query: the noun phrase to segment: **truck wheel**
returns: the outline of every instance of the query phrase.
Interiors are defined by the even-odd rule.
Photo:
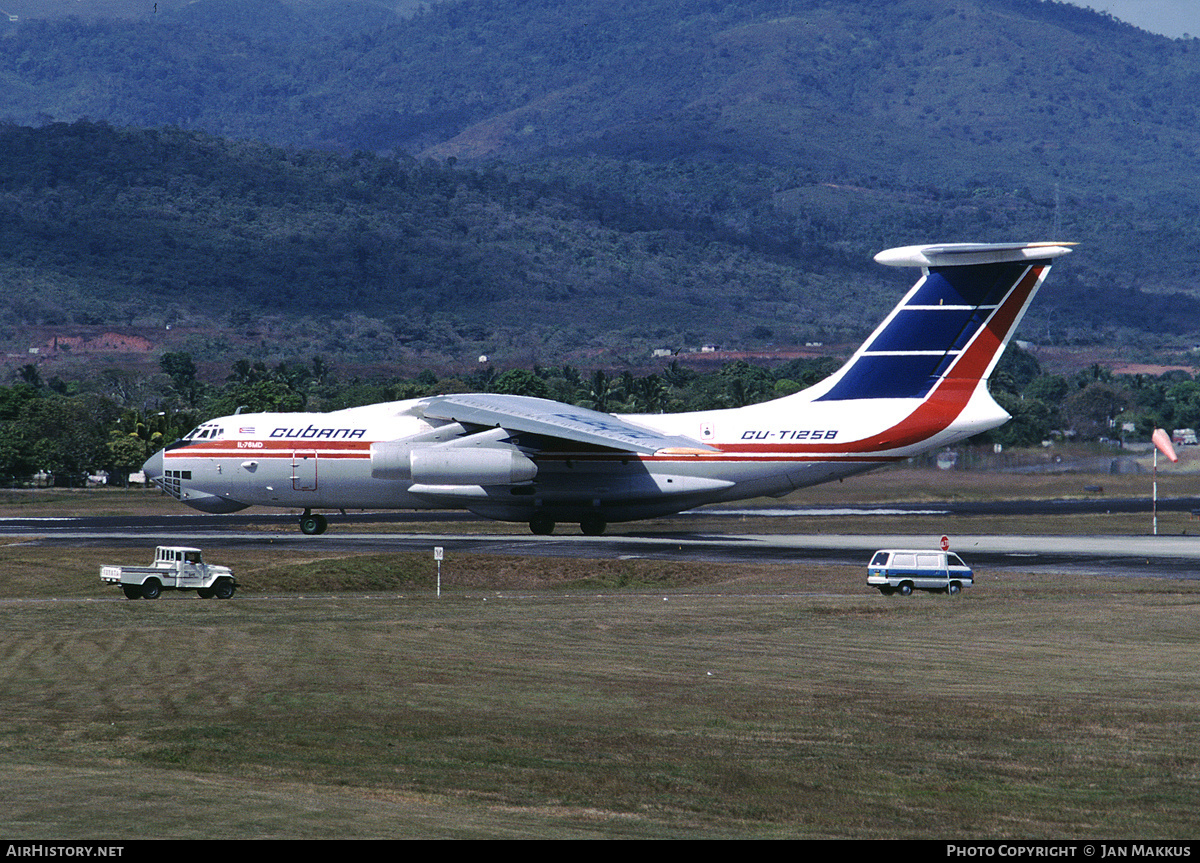
[[[156,599],[160,596],[162,588],[160,582],[154,578],[149,578],[141,586],[141,596],[149,600]]]
[[[128,585],[124,584],[121,585],[122,591],[127,599],[138,599],[142,597],[142,591],[140,586],[136,585]]]
[[[234,583],[227,579],[220,579],[214,587],[214,595],[219,599],[229,599],[234,595],[236,587]]]
[[[211,588],[201,588],[196,590],[199,597],[205,599],[209,599],[213,598],[214,594],[214,590]]]

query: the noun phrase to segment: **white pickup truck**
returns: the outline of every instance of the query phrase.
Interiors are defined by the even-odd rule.
[[[226,599],[234,595],[237,583],[230,569],[224,566],[204,564],[200,549],[188,547],[160,546],[156,549],[154,563],[150,566],[101,566],[100,579],[107,584],[119,585],[128,599],[142,598],[157,599],[163,590],[196,590],[200,597]]]

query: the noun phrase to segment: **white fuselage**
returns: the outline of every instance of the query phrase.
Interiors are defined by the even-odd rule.
[[[161,454],[161,485],[186,504],[208,512],[232,512],[252,505],[312,509],[409,509],[462,507],[501,520],[527,521],[538,508],[552,508],[561,521],[599,510],[611,522],[677,512],[705,503],[779,494],[865,471],[933,447],[950,444],[1003,422],[1007,417],[982,389],[952,425],[936,429],[937,418],[906,430],[901,426],[913,413],[913,399],[875,400],[867,411],[861,402],[814,403],[801,394],[746,408],[665,415],[627,415],[619,419],[663,433],[694,438],[712,449],[666,449],[650,454],[616,453],[585,446],[540,451],[532,457],[537,481],[511,482],[512,476],[493,476],[491,464],[466,451],[462,476],[415,475],[412,453],[464,434],[461,425],[422,419],[417,399],[327,413],[245,414],[212,420]],[[502,436],[520,445],[521,433]],[[479,455],[510,451],[483,448]],[[462,481],[477,474],[479,482]]]

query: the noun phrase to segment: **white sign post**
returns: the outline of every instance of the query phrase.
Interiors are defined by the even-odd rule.
[[[439,547],[434,547],[434,558],[437,563],[437,596],[440,597],[441,565],[444,555],[443,547],[437,546]]]

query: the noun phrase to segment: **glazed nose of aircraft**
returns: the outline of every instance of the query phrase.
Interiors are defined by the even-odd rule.
[[[148,482],[153,482],[163,475],[163,455],[161,449],[147,459],[143,465],[142,468]]]

